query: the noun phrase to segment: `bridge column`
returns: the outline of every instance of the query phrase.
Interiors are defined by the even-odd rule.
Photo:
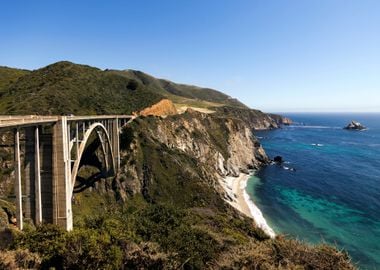
[[[69,142],[66,116],[62,116],[54,126],[53,129],[53,223],[63,227],[67,230],[72,230],[72,217],[71,200],[72,196],[71,179],[71,160],[69,150]]]
[[[14,150],[15,172],[15,184],[14,189],[15,187],[16,203],[16,213],[17,225],[20,230],[24,229],[23,228],[23,216],[22,199],[22,195],[21,174],[21,167],[20,146],[20,134],[18,129],[17,128],[14,132]]]
[[[23,208],[25,220],[35,221],[35,214],[34,216],[35,210],[35,178],[36,180],[35,167],[36,162],[35,155],[35,132],[34,127],[27,127],[24,129],[25,133],[25,142],[24,165],[24,189],[24,210]]]
[[[35,169],[34,167],[35,173],[35,223],[37,224],[41,224],[42,222],[42,205],[41,184],[41,171],[40,152],[39,127],[37,126],[36,125],[34,133],[35,132],[34,136],[35,140],[34,146],[35,148]]]
[[[112,120],[112,130],[110,133],[112,137],[110,138],[112,142],[112,149],[114,156],[115,174],[119,171],[120,167],[120,145],[119,138],[120,140],[119,133],[119,127],[118,118],[116,118]]]

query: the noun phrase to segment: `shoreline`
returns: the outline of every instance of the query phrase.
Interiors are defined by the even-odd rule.
[[[247,174],[242,173],[237,177],[229,176],[221,178],[219,182],[227,194],[227,198],[224,200],[236,209],[247,216],[253,219],[258,227],[262,229],[269,237],[274,238],[276,235],[272,228],[268,225],[261,211],[255,204],[250,197],[246,190],[247,183],[252,174]]]

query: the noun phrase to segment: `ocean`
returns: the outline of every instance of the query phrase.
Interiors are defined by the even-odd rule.
[[[272,158],[278,155],[282,156],[285,162],[281,165],[270,165],[257,172],[248,182],[246,190],[251,198],[262,212],[269,226],[278,234],[286,234],[311,243],[320,243],[324,242],[333,244],[348,251],[354,263],[362,269],[380,269],[380,114],[283,114],[295,121],[294,125],[275,130],[255,132],[267,153]],[[341,129],[352,120],[359,121],[369,129],[363,131],[350,131]]]

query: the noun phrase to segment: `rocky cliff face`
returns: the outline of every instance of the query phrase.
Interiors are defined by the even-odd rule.
[[[271,129],[279,127],[279,123],[273,118],[269,116],[269,115],[258,110],[242,108],[224,106],[222,107],[213,108],[216,110],[216,114],[221,117],[227,117],[242,120],[246,125],[252,129],[257,130]]]
[[[247,173],[249,169],[256,169],[268,163],[269,159],[258,141],[254,136],[249,125],[241,120],[229,118],[223,118],[194,111],[189,109],[186,113],[165,118],[151,117],[137,119],[128,127],[124,129],[124,146],[123,157],[124,163],[122,175],[126,179],[118,179],[117,183],[118,189],[122,197],[129,193],[135,194],[140,192],[146,195],[149,191],[149,183],[169,181],[171,177],[180,181],[191,181],[196,180],[197,184],[212,186],[219,192],[223,192],[217,183],[218,177],[229,176],[238,176],[241,171]],[[167,163],[173,162],[169,169]]]
[[[268,114],[268,116],[272,118],[279,126],[284,125],[291,125],[293,123],[291,119],[287,117],[281,116],[283,115],[273,114]]]

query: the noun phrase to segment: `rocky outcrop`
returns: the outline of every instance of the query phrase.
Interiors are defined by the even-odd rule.
[[[351,121],[351,123],[350,123],[345,127],[344,128],[344,129],[351,130],[363,130],[367,128],[360,123],[356,121]]]
[[[225,106],[221,106],[223,107],[218,107],[212,108],[216,111],[215,115],[222,117],[226,117],[236,119],[242,120],[248,127],[254,130],[261,130],[278,128],[279,124],[269,115],[262,112],[258,110],[242,108],[231,107]]]
[[[291,125],[293,123],[291,119],[283,116],[282,115],[274,114],[268,114],[277,124],[277,125],[281,126],[282,125]]]
[[[176,108],[172,102],[168,99],[162,99],[162,100],[155,104],[150,107],[146,108],[137,114],[139,115],[148,116],[148,115],[161,116],[173,115],[178,113]]]
[[[211,185],[218,191],[222,192],[216,180],[224,176],[237,176],[242,172],[246,173],[251,169],[257,169],[270,162],[258,140],[253,136],[251,126],[239,119],[223,118],[190,110],[183,114],[172,116],[166,118],[154,117],[138,118],[129,126],[124,129],[124,144],[123,158],[126,162],[122,172],[124,180],[116,182],[122,198],[128,193],[146,193],[150,183],[159,177],[167,178],[159,181],[169,181],[168,171],[173,170],[176,177],[187,179],[199,179],[203,182]],[[162,163],[167,163],[172,160],[178,168],[162,168]],[[156,157],[157,161],[158,165],[153,162]]]

